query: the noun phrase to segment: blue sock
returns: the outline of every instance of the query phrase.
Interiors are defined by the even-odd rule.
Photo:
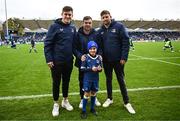
[[[91,110],[94,110],[95,104],[95,102],[96,96],[91,96]]]
[[[86,107],[88,99],[83,98],[83,106],[82,111],[86,112]]]

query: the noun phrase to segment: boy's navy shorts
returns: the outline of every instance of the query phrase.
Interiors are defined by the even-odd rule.
[[[83,90],[86,92],[91,92],[89,91],[97,92],[98,90],[98,80],[94,80],[92,81],[88,80],[84,80],[83,83]]]

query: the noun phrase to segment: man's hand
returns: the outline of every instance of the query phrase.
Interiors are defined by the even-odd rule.
[[[123,65],[127,62],[124,60],[120,60],[120,64]]]
[[[81,61],[85,61],[86,57],[85,58],[85,54],[81,56]]]
[[[49,67],[49,68],[53,68],[54,64],[53,62],[49,62],[47,63]]]

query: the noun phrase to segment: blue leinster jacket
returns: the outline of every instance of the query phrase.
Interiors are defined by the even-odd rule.
[[[76,37],[76,27],[71,24],[64,24],[62,21],[62,19],[57,19],[50,27],[47,34],[45,39],[44,42],[44,52],[46,60],[46,62],[51,62],[49,61],[58,62],[65,62],[69,61],[73,59],[73,43]]]
[[[109,62],[114,61],[118,61],[122,59],[127,61],[128,57],[129,49],[129,36],[123,24],[119,22],[112,20],[112,21],[109,27],[107,28],[104,26],[101,27],[98,32],[98,39],[101,43],[103,54],[103,61],[107,61]]]
[[[87,46],[88,42],[92,40],[96,41],[96,32],[93,28],[91,31],[88,35],[83,32],[83,28],[81,27],[80,27],[77,34],[77,39],[75,40],[74,47],[74,54],[76,57],[75,65],[76,67],[80,67],[81,65],[81,56],[88,53]]]

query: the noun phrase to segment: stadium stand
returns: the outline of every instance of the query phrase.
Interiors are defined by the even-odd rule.
[[[119,21],[121,22],[126,26],[128,31],[129,31],[129,34],[133,41],[142,41],[146,40],[155,41],[160,41],[164,40],[165,37],[169,37],[172,40],[180,40],[180,20],[166,20],[162,21],[155,19],[151,21],[141,19],[139,20],[123,20]],[[32,36],[35,31],[36,33],[36,41],[43,41],[43,37],[44,39],[46,35],[46,33],[49,27],[54,21],[55,20],[42,20],[35,19],[31,20],[19,20],[19,22],[23,25],[25,34],[23,40],[28,41],[30,41],[31,37]],[[101,24],[100,20],[94,20],[93,22],[93,26],[94,28],[98,28],[102,25]],[[80,20],[73,20],[73,23],[76,25],[77,29],[82,26],[82,21]]]
[[[180,31],[180,20],[175,21],[175,20],[162,21],[158,20],[147,21],[143,20],[132,21],[130,20],[123,20],[119,22],[122,22],[127,28],[132,29],[141,28],[146,30],[150,28],[161,29],[178,30]],[[48,29],[50,24],[52,24],[54,20],[39,20],[33,19],[35,20],[20,20],[20,21],[23,25],[23,26],[32,30],[35,29],[39,28],[43,28]],[[94,28],[98,28],[101,24],[100,21],[96,20],[93,21],[93,26]],[[82,21],[80,20],[74,20],[73,23],[76,24],[76,25],[78,29],[81,25]]]

